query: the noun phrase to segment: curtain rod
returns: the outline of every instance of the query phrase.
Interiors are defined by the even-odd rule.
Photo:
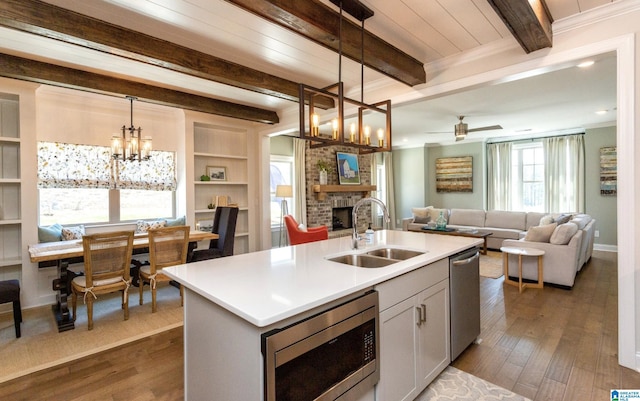
[[[543,139],[564,136],[583,135],[587,134],[585,130],[577,131],[573,130],[568,132],[561,132],[553,134],[548,133],[540,134],[539,135],[524,139],[514,139],[514,137],[506,137],[502,139],[499,138],[486,141],[487,144],[509,142],[517,143],[526,142],[532,142],[539,139]]]

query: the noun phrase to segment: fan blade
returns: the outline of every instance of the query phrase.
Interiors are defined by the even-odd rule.
[[[479,128],[468,129],[467,132],[485,131],[490,130],[495,130],[504,129],[499,125],[492,125],[494,126],[477,127]]]

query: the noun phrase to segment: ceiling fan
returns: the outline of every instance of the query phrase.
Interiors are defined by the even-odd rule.
[[[459,123],[454,125],[454,133],[456,141],[460,141],[466,138],[467,134],[471,132],[482,131],[495,130],[504,129],[499,125],[495,125],[468,129],[468,124],[463,122],[464,116],[458,116]],[[449,133],[449,131],[445,132],[427,132],[427,134],[434,134]]]
[[[472,132],[494,130],[498,130],[503,128],[499,125],[496,125],[480,127],[476,128],[468,129],[468,124],[464,123],[463,120],[464,116],[460,115],[462,116],[458,116],[459,122],[458,124],[454,125],[454,133],[456,140],[456,142],[465,139],[468,133]]]

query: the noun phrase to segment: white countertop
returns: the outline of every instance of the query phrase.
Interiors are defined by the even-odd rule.
[[[350,236],[294,246],[279,248],[164,268],[165,273],[188,288],[258,327],[264,327],[390,279],[482,243],[482,239],[398,231],[383,230],[376,232],[374,245],[361,246],[356,252],[364,252],[387,246],[425,251],[425,254],[381,268],[362,268],[325,260],[329,257],[352,252]]]

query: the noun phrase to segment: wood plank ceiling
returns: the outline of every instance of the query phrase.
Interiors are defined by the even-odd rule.
[[[298,81],[321,87],[336,81],[337,62],[335,57],[337,9],[329,0],[314,1],[166,0],[99,0],[88,2],[73,0],[4,0],[0,5],[0,52],[13,56],[0,59],[0,75],[51,83],[58,79],[60,84],[103,92],[110,87],[114,93],[136,95],[144,100],[260,122],[278,123],[278,113],[292,107],[291,101],[295,101]],[[376,13],[367,23],[365,65],[372,67],[366,71],[366,85],[392,79],[412,86],[425,81],[423,65],[497,41],[512,40],[510,28],[522,43],[529,42],[536,46],[548,46],[550,21],[572,15],[608,2],[610,0],[578,0],[574,2],[547,0],[549,22],[539,20],[539,14],[526,15],[521,8],[527,1],[491,1],[508,24],[509,29],[486,0],[369,0],[363,2]],[[356,23],[351,22],[343,33],[344,53],[354,60],[359,52],[360,35]],[[347,87],[357,91],[361,83],[359,62],[348,61],[344,63],[343,81]],[[520,17],[538,26],[542,34],[529,35],[527,30],[518,32],[517,26],[508,16]],[[64,80],[69,74],[63,67],[94,74]],[[255,13],[264,12],[269,20],[247,12],[231,3],[239,4]],[[322,25],[308,15],[321,16]],[[302,32],[321,45],[302,37]],[[45,73],[47,63],[55,67]],[[291,2],[295,7],[283,10]],[[278,26],[271,21],[279,17]]]

